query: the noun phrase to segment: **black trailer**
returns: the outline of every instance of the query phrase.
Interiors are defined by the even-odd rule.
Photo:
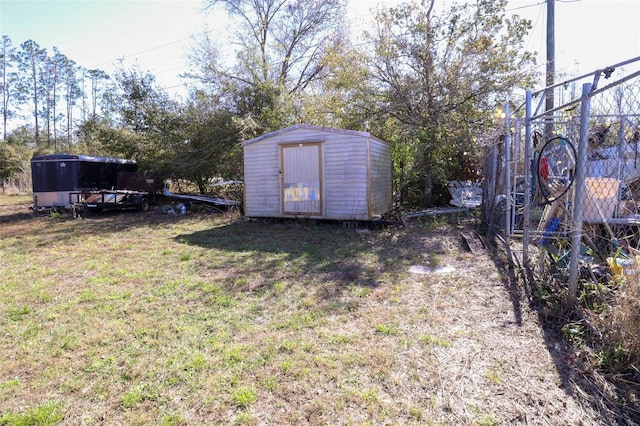
[[[99,195],[101,201],[110,202],[109,207],[130,207],[131,200],[135,200],[142,211],[148,209],[148,205],[153,195],[153,181],[149,179],[143,179],[143,187],[131,187],[133,180],[129,177],[137,174],[137,162],[127,159],[65,154],[52,154],[35,156],[31,159],[33,194],[33,210],[64,209],[71,209],[76,204],[85,204],[84,208],[95,203],[85,203],[88,197],[111,192],[113,196]],[[110,201],[113,200],[126,200],[119,204]],[[125,196],[114,194],[125,191]]]

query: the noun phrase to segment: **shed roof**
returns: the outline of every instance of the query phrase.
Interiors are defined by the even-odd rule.
[[[338,133],[353,136],[357,136],[376,139],[375,140],[388,144],[388,142],[368,132],[359,131],[312,125],[308,124],[304,124],[297,124],[271,132],[242,142],[243,146],[255,143],[267,139],[289,132],[300,129],[312,130],[317,132]]]

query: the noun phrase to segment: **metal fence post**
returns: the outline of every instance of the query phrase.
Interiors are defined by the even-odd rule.
[[[526,91],[525,106],[525,119],[524,164],[524,208],[523,243],[523,264],[525,268],[529,268],[528,251],[530,236],[530,228],[531,218],[530,213],[531,193],[531,183],[530,176],[532,175],[531,166],[531,119],[532,95],[531,91]]]
[[[509,104],[505,103],[504,111],[505,113],[505,186],[504,184],[506,198],[505,227],[505,240],[508,246],[509,242],[509,237],[512,231],[511,216],[511,172],[511,142],[510,117]]]
[[[573,204],[573,225],[570,234],[571,240],[570,264],[568,285],[567,304],[569,308],[572,308],[576,302],[579,271],[579,260],[583,222],[583,210],[585,194],[585,186],[588,140],[589,130],[591,83],[585,83],[582,88],[580,126],[580,134],[575,171],[575,192]]]
[[[491,171],[489,187],[489,200],[488,200],[490,208],[489,212],[490,212],[489,224],[491,229],[493,229],[495,223],[496,217],[494,217],[496,201],[497,187],[496,189],[497,181],[497,167],[498,155],[497,150],[498,150],[496,141],[492,144],[491,161]]]

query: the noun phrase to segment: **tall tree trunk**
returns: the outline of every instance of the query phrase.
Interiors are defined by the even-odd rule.
[[[32,82],[33,98],[34,108],[35,130],[35,136],[36,144],[38,144],[40,140],[40,136],[38,114],[38,101],[37,78],[37,71],[35,57],[32,61]]]

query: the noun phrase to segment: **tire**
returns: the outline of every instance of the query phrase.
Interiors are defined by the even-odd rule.
[[[148,212],[150,209],[150,205],[148,200],[147,197],[142,197],[138,205],[138,211],[141,212]]]

